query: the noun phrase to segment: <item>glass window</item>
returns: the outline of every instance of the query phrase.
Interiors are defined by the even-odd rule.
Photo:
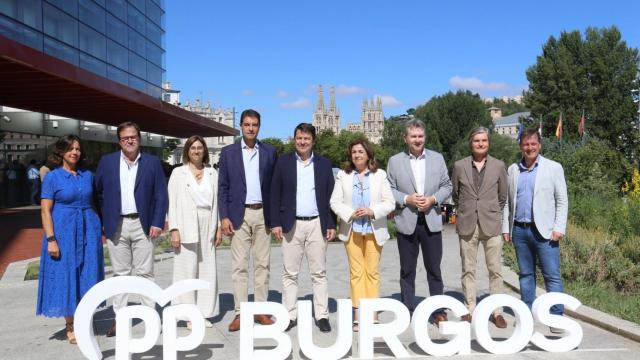
[[[156,65],[156,66],[163,67],[163,61],[162,63],[164,51],[159,47],[155,45],[149,41],[147,41],[146,44],[146,56],[148,61],[150,61]]]
[[[77,46],[78,38],[78,24],[77,20],[48,4],[44,4],[43,9],[44,17],[43,22],[44,32],[53,37],[75,47]]]
[[[41,0],[0,0],[0,13],[4,14],[27,25],[40,30],[42,29],[42,21]]]
[[[110,40],[107,40],[107,62],[120,68],[124,70],[128,70],[128,50],[124,47]],[[127,83],[126,77],[124,83]]]
[[[154,42],[156,44],[160,46],[162,45],[162,41],[163,31],[160,27],[154,24],[154,23],[147,19],[146,24],[146,34],[147,38]]]
[[[139,55],[143,57],[146,57],[146,39],[141,35],[134,31],[130,31],[129,34],[129,49],[135,52]]]
[[[145,13],[145,0],[129,0],[129,2],[135,6],[140,12]]]
[[[152,97],[160,99],[160,98],[162,94],[162,89],[159,87],[149,83],[147,83],[147,86],[146,93]]]
[[[106,4],[105,0],[93,0],[97,3],[103,6],[104,8]],[[113,0],[109,0],[111,1]]]
[[[0,35],[7,37],[37,50],[42,51],[43,39],[42,34],[17,22],[3,16],[0,16]]]
[[[72,15],[73,15],[73,17],[77,18],[78,14],[78,0],[46,0],[50,3],[53,4],[58,8]]]
[[[44,41],[44,52],[57,58],[75,65],[78,66],[78,52],[76,49],[69,46],[52,38],[45,36]]]
[[[91,56],[81,52],[79,57],[80,61],[79,64],[81,68],[88,70],[94,73],[103,77],[106,77],[106,64],[102,61]]]
[[[129,86],[140,91],[145,92],[146,92],[146,82],[141,79],[137,78],[136,76],[130,75],[129,76]]]
[[[107,36],[125,46],[127,46],[128,36],[128,29],[127,25],[119,20],[115,17],[107,13],[106,20],[106,34]]]
[[[130,4],[128,4],[128,25],[130,26],[143,35],[145,32],[145,16],[141,12],[137,10]]]
[[[105,31],[105,10],[97,4],[90,0],[80,0],[79,7],[79,16],[81,21],[97,30],[102,33],[106,32]]]
[[[121,70],[110,65],[107,65],[107,77],[110,79],[128,86],[128,74],[125,72]]]
[[[127,5],[125,1],[126,0],[110,0],[106,2],[106,6],[107,10],[122,20],[125,21],[127,20]]]
[[[147,81],[158,86],[162,86],[163,71],[162,69],[149,62],[147,62]]]
[[[146,61],[141,57],[130,51],[129,54],[129,72],[141,78],[146,78]]]
[[[153,21],[156,25],[161,26],[162,24],[162,18],[164,14],[164,13],[160,7],[152,2],[151,0],[146,0],[146,13],[147,17]]]
[[[84,51],[102,60],[106,60],[106,38],[101,34],[82,24],[80,24],[79,33],[79,48]]]

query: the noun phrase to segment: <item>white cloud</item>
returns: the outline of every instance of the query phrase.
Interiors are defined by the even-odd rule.
[[[311,106],[311,102],[307,99],[305,98],[298,98],[297,100],[290,102],[285,102],[280,104],[280,107],[286,109],[295,109],[306,108]]]
[[[466,77],[454,76],[449,79],[449,84],[453,87],[457,89],[471,90],[478,91],[504,91],[510,88],[508,84],[501,82],[485,82],[480,79],[476,77]]]
[[[373,95],[374,103],[379,96],[380,100],[381,98],[382,106],[387,107],[397,107],[401,105],[402,103],[393,96],[389,95]]]
[[[253,96],[254,94],[252,90],[250,90],[246,89],[248,90],[243,90],[241,93],[242,96]]]
[[[288,97],[290,94],[287,92],[283,90],[280,90],[276,92],[276,96],[279,97]]]
[[[363,93],[366,91],[364,88],[357,86],[350,86],[342,84],[335,87],[335,93],[338,95],[350,95]]]

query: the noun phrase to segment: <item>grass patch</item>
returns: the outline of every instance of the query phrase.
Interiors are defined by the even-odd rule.
[[[640,293],[620,293],[611,287],[600,284],[592,284],[579,281],[565,281],[565,292],[581,300],[583,304],[632,322],[640,324]]]

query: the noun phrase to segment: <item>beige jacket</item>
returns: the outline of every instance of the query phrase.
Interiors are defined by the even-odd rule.
[[[184,165],[174,169],[169,180],[168,188],[169,202],[168,216],[169,230],[178,229],[182,243],[197,243],[199,238],[198,231],[198,223],[197,208],[193,200],[191,193],[191,187],[189,183],[189,176],[191,176],[188,166]],[[215,236],[218,224],[218,206],[217,201],[218,175],[216,170],[211,167],[205,167],[205,173],[213,187],[212,196],[212,210],[211,223],[209,227],[209,233],[207,236],[211,242],[215,242]]]
[[[390,237],[387,227],[387,216],[394,208],[395,204],[390,185],[388,181],[386,171],[379,169],[374,173],[370,173],[369,183],[370,191],[370,208],[374,214],[372,225],[376,241],[381,247]],[[339,217],[339,232],[338,236],[341,241],[348,241],[351,230],[351,216],[355,210],[352,203],[353,173],[348,174],[342,170],[336,175],[336,183],[330,201],[330,205],[333,212]]]

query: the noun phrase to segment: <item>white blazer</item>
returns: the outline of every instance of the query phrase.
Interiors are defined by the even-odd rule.
[[[198,231],[198,225],[197,208],[191,193],[192,189],[188,178],[192,176],[187,165],[183,165],[174,169],[170,177],[168,185],[169,205],[168,214],[169,230],[178,229],[182,243],[197,243],[199,238]],[[209,177],[210,184],[212,184],[212,216],[208,237],[213,244],[218,224],[218,208],[217,199],[218,177],[217,171],[212,167],[204,167],[205,176]]]
[[[376,242],[382,247],[390,237],[387,227],[387,215],[396,208],[390,185],[388,181],[386,172],[379,168],[375,173],[371,172],[369,176],[370,198],[370,208],[374,214],[372,225]],[[336,183],[330,199],[330,205],[332,210],[339,217],[339,231],[338,238],[343,241],[348,241],[352,227],[352,221],[351,216],[355,210],[353,207],[352,195],[353,183],[353,173],[347,174],[344,170],[340,170],[336,177]]]
[[[568,209],[568,202],[567,189],[562,165],[539,154],[538,163],[538,168],[535,181],[533,201],[533,221],[538,231],[543,238],[550,239],[552,230],[566,235],[566,228]],[[509,196],[503,212],[503,227],[502,232],[511,234],[517,204],[515,200],[517,195],[518,179],[520,171],[517,163],[513,163],[508,169]]]

